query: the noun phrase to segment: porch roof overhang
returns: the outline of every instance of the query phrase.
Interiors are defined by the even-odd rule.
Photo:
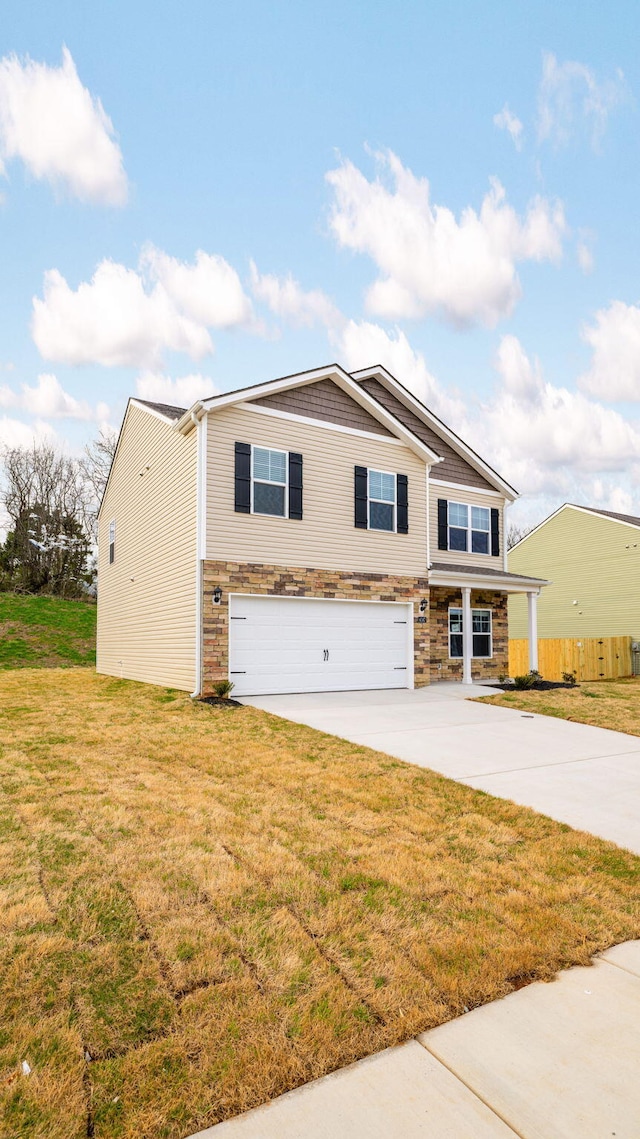
[[[496,570],[491,567],[482,567],[434,562],[428,570],[429,585],[459,588],[466,586],[475,589],[489,589],[510,593],[539,593],[543,587],[551,583],[547,580]]]

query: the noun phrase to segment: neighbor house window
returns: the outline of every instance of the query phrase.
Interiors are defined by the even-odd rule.
[[[252,509],[253,513],[286,517],[286,498],[288,457],[287,452],[268,449],[254,446],[252,450]]]
[[[116,528],[116,524],[115,520],[112,520],[109,525],[109,563],[113,564],[115,560],[115,550]]]
[[[490,547],[491,514],[490,509],[453,502],[448,502],[448,549],[454,551],[490,554]]]
[[[491,610],[485,609],[473,609],[471,613],[472,619],[472,658],[492,658],[492,619]],[[463,658],[463,610],[459,608],[451,608],[449,612],[449,654],[451,658]]]
[[[396,528],[396,475],[370,469],[368,473],[368,485],[369,529],[389,531],[393,532]]]

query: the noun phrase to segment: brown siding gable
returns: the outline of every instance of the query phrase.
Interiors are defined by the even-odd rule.
[[[386,437],[394,437],[392,432],[329,378],[318,381],[266,396],[250,401],[256,405],[293,414],[312,419],[335,423],[342,426]]]

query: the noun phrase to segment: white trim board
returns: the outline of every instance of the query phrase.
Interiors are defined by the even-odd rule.
[[[472,485],[452,482],[431,477],[431,482],[435,485],[457,490],[490,496],[499,498],[501,501],[505,501],[505,496],[502,492],[485,488],[470,486]]]

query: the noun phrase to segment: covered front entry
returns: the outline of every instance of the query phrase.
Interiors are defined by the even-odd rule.
[[[229,676],[234,685],[234,695],[252,695],[413,687],[413,629],[412,606],[405,603],[231,594],[229,598]]]

